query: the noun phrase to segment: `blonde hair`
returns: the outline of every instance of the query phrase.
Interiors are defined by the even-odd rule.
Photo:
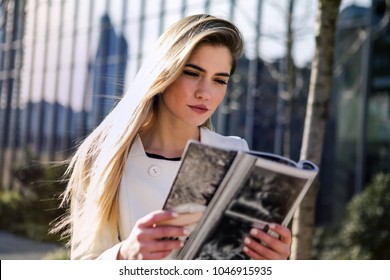
[[[242,53],[243,47],[242,37],[236,26],[226,20],[203,14],[186,17],[171,26],[161,36],[157,42],[157,46],[142,66],[127,92],[113,110],[103,121],[85,140],[80,146],[71,160],[68,170],[70,177],[67,187],[63,195],[62,207],[71,201],[69,214],[56,225],[55,231],[67,229],[66,233],[71,234],[71,243],[83,247],[84,251],[89,251],[97,240],[104,235],[107,239],[107,228],[109,241],[113,245],[118,236],[119,211],[118,202],[119,185],[130,148],[137,134],[143,127],[151,124],[155,120],[156,103],[156,96],[164,91],[182,72],[186,62],[193,51],[200,43],[225,46],[230,50],[232,57],[232,73],[234,70],[236,61]],[[72,230],[75,220],[79,220],[78,225],[83,228],[77,228],[77,236]],[[211,128],[211,123],[209,119],[202,125]]]

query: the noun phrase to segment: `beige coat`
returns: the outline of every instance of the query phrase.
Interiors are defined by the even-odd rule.
[[[137,220],[151,212],[162,208],[180,164],[180,161],[173,161],[150,158],[146,156],[141,140],[138,136],[134,142],[128,157],[119,189],[119,201],[120,223],[118,226],[119,233],[117,244],[110,244],[109,239],[103,237],[87,252],[81,250],[72,243],[71,259],[115,259],[118,253],[120,246],[120,242],[126,239],[129,235]],[[204,128],[201,128],[201,142],[207,144],[229,149],[242,150],[248,150],[248,146],[246,141],[237,137],[226,137]]]

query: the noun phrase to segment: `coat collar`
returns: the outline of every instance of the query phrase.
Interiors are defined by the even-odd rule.
[[[146,156],[146,154],[142,143],[141,140],[140,136],[137,134],[132,144],[130,151],[129,156]]]
[[[214,146],[217,140],[216,137],[216,133],[212,131],[207,128],[203,127],[200,127],[200,142],[205,144],[210,145],[214,144]]]
[[[202,143],[210,145],[215,144],[217,139],[216,140],[215,133],[208,129],[201,126],[200,131],[200,139]],[[141,139],[138,134],[137,135],[134,140],[132,146],[130,150],[129,156],[146,156],[146,155]]]

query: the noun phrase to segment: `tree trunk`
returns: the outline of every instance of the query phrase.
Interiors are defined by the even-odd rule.
[[[292,109],[294,97],[295,85],[295,64],[293,58],[292,51],[293,53],[294,34],[292,26],[293,24],[293,15],[295,0],[289,0],[288,17],[287,24],[287,53],[286,58],[287,62],[286,85],[287,91],[285,94],[284,127],[284,131],[283,144],[284,142],[283,155],[289,159],[291,156],[291,119]]]
[[[336,23],[339,10],[340,0],[319,0],[318,5],[316,25],[316,46],[315,55],[312,64],[312,71],[311,75],[304,130],[301,152],[301,159],[308,159],[319,165],[322,157],[323,141],[326,123],[328,119],[328,104],[330,93],[330,89],[333,73],[333,65],[335,42]],[[318,190],[318,179],[307,194],[299,208],[295,214],[293,221],[293,238],[291,259],[312,259],[312,247],[314,231],[315,210],[316,198]]]

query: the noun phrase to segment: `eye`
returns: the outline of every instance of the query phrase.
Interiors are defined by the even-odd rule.
[[[216,79],[215,82],[217,82],[219,84],[223,85],[227,85],[228,83],[228,81],[221,79]]]
[[[184,70],[183,72],[184,74],[189,76],[192,77],[198,77],[199,75],[195,72],[187,70]]]

